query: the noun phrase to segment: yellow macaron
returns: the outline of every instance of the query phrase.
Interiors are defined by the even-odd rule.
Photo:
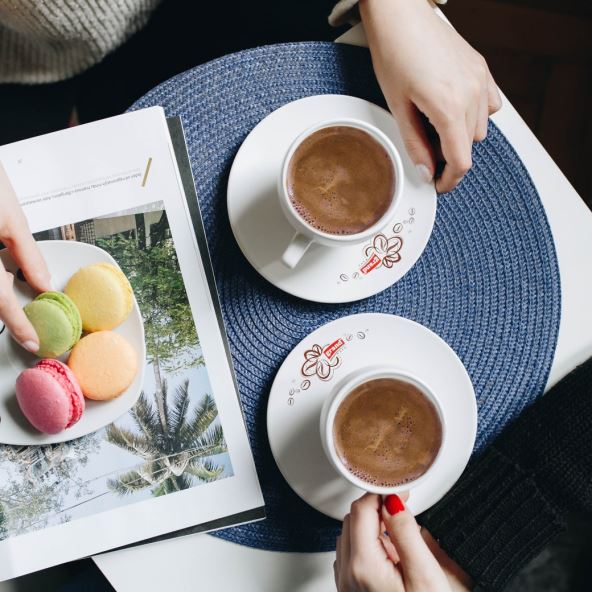
[[[132,309],[134,300],[133,290],[128,280],[121,270],[115,266],[108,263],[98,263],[79,269],[68,282],[64,291],[76,305],[80,312],[83,330],[87,332],[93,332],[113,329],[121,324],[129,315]]]
[[[99,331],[83,337],[72,350],[68,362],[68,366],[77,378],[83,393],[87,398],[95,400],[109,400],[117,397],[127,390],[135,378],[138,368],[138,357],[136,352],[129,342],[120,334],[109,331]]]

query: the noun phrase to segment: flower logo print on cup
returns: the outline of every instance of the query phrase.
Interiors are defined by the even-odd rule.
[[[313,382],[316,376],[323,383],[332,380],[335,371],[341,364],[348,346],[356,342],[363,341],[367,338],[368,329],[361,329],[356,332],[347,332],[324,347],[316,343],[304,352],[304,361],[300,369],[299,376],[292,379],[287,395],[287,404],[292,407],[299,397],[314,386]]]
[[[365,248],[365,256],[370,257],[370,261],[378,259],[377,267],[380,264],[387,268],[391,268],[396,263],[401,260],[401,256],[400,251],[403,244],[403,239],[398,236],[392,236],[388,238],[383,234],[381,233],[374,237],[373,243]]]
[[[364,258],[357,268],[351,275],[346,273],[340,273],[337,284],[345,283],[351,280],[361,280],[374,270],[382,268],[387,269],[392,269],[396,264],[402,260],[402,251],[404,240],[400,235],[407,227],[407,232],[411,232],[411,227],[415,221],[416,210],[413,207],[408,210],[409,218],[395,223],[392,228],[392,235],[389,236],[383,232],[374,236],[371,243],[365,246],[362,253]]]
[[[304,356],[305,360],[301,368],[301,372],[303,376],[308,377],[316,376],[323,381],[327,381],[331,379],[333,375],[333,371],[340,365],[341,360],[337,353],[345,346],[345,341],[341,338],[324,347],[324,348],[317,344],[313,345],[312,348],[305,351]]]

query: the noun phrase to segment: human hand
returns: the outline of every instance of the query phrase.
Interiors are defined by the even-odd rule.
[[[426,0],[360,0],[359,5],[372,56],[375,72],[390,109],[397,121],[409,155],[424,180],[431,181],[436,171],[436,161],[444,158],[445,166],[441,175],[436,181],[436,190],[446,193],[455,187],[472,166],[471,151],[473,141],[481,141],[486,137],[488,116],[501,108],[501,97],[485,61],[451,26],[440,18]],[[426,125],[426,118],[438,134],[440,147],[432,145]]]
[[[383,504],[379,495],[366,494],[352,504],[351,511],[344,519],[342,532],[337,541],[337,553],[334,569],[338,592],[467,592],[471,589],[469,579],[453,561],[449,559],[429,535],[424,538],[412,514],[406,509],[402,500],[397,495],[388,496]]]
[[[40,292],[51,290],[51,285],[50,275],[44,260],[31,234],[24,214],[19,204],[12,186],[4,169],[0,163],[0,240],[7,247],[16,263],[23,272],[28,283],[33,289]],[[7,272],[0,261],[0,318],[17,341],[26,349],[33,353],[39,350],[39,339],[33,327],[24,313],[13,290],[14,277],[12,273]]]
[[[451,559],[432,536],[427,529],[422,527],[420,531],[423,539],[446,575],[452,592],[470,592],[474,586],[472,579],[456,562]]]

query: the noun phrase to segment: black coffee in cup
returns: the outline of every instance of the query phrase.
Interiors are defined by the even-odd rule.
[[[333,425],[333,437],[336,453],[343,464],[351,473],[367,483],[381,487],[395,487],[414,481],[426,472],[434,462],[442,444],[443,430],[438,410],[428,396],[413,384],[404,380],[392,378],[378,378],[367,381],[356,387],[347,395],[338,408]]]
[[[374,225],[384,216],[392,202],[396,183],[394,166],[391,158],[384,146],[369,133],[359,128],[343,125],[336,125],[319,129],[303,140],[292,156],[288,166],[286,181],[288,195],[292,205],[305,222],[319,231],[335,235],[350,235],[362,232]]]

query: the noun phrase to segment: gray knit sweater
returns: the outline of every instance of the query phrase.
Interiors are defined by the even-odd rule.
[[[129,37],[145,25],[151,13],[162,0],[0,0],[0,83],[41,83],[58,81],[74,76],[100,61]],[[330,22],[335,25],[354,20],[357,14],[357,0],[339,0],[330,17]],[[435,0],[441,4],[447,0]]]
[[[162,0],[0,0],[0,82],[41,83],[65,79],[83,71],[98,62],[135,32],[145,25],[151,13]]]

